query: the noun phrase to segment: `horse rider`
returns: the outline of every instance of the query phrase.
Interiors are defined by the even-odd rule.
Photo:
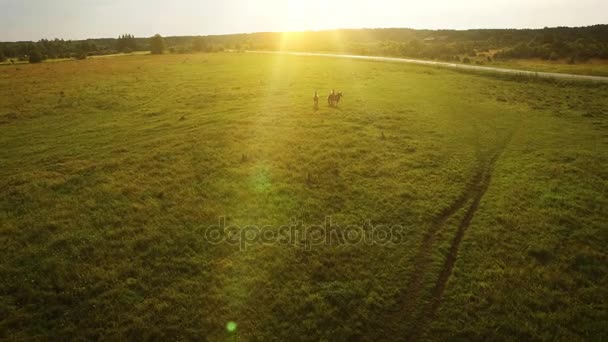
[[[328,104],[331,106],[333,106],[335,99],[336,96],[335,89],[332,89],[332,90],[328,97]]]

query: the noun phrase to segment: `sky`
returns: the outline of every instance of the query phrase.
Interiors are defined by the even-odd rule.
[[[123,33],[133,34],[138,37],[147,37],[159,32],[162,36],[185,35],[200,35],[278,31],[317,30],[339,28],[369,28],[402,27],[422,29],[524,28],[537,28],[559,26],[584,26],[596,24],[608,24],[608,0],[338,0],[124,0],[0,0],[0,41],[13,41],[61,38],[72,39],[115,37]]]

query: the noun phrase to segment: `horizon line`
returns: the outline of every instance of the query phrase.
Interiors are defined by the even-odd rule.
[[[183,34],[177,35],[173,34],[165,35],[160,34],[165,38],[188,37],[212,37],[238,35],[269,34],[296,33],[321,32],[348,30],[388,30],[392,29],[403,30],[426,31],[457,31],[490,30],[536,30],[562,28],[584,28],[596,26],[607,26],[608,24],[601,24],[599,23],[580,26],[554,26],[532,27],[509,28],[505,27],[501,28],[496,27],[492,28],[468,28],[464,29],[450,28],[439,28],[435,29],[429,28],[397,27],[348,27],[320,29],[298,30],[274,31],[266,31],[234,32],[207,34]],[[91,37],[79,39],[77,38],[62,38],[58,37],[48,38],[44,37],[37,40],[0,40],[0,43],[17,43],[38,42],[42,40],[53,40],[57,39],[61,40],[74,41],[99,40],[106,39],[116,39],[121,35],[130,33],[122,33],[112,37]],[[147,39],[158,33],[147,36],[135,36],[136,39]]]

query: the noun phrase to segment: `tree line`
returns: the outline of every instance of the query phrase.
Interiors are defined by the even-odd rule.
[[[365,55],[378,55],[461,61],[502,59],[539,58],[548,60],[567,59],[571,62],[583,61],[593,58],[608,59],[608,25],[595,25],[586,27],[561,27],[537,29],[431,30],[397,29],[361,29],[280,33],[264,33],[200,36],[161,37],[159,34],[149,38],[137,38],[131,34],[124,34],[115,39],[91,39],[80,41],[73,41],[60,39],[48,40],[44,39],[37,42],[14,42],[0,43],[0,60],[13,59],[27,60],[33,56],[41,59],[52,58],[85,58],[89,56],[102,55],[144,50],[159,53],[167,51],[173,53],[214,52],[226,49],[235,50],[276,50],[341,52]]]
[[[535,29],[439,30],[387,29],[336,30],[330,31],[290,33],[286,35],[266,33],[233,37],[242,45],[261,50],[328,51],[367,55],[376,55],[446,60],[487,59],[504,59],[537,58],[548,60],[567,59],[571,61],[585,61],[592,58],[608,59],[608,24],[576,28],[562,27]]]
[[[138,47],[136,38],[133,35],[129,34],[125,34],[118,37],[116,44],[116,50],[120,52],[129,52],[138,51],[137,47]]]
[[[47,59],[63,59],[68,58],[83,59],[91,56],[106,55],[139,51],[149,51],[153,54],[160,54],[168,51],[174,53],[199,52],[215,52],[224,50],[224,46],[213,42],[209,42],[207,37],[175,37],[163,38],[159,33],[149,38],[137,38],[131,34],[124,34],[115,39],[90,39],[79,41],[56,39],[51,40],[43,39],[37,42],[0,42],[0,62],[4,62],[8,59],[15,61],[29,61],[33,63],[37,63]]]
[[[0,43],[0,62],[4,62],[8,59],[15,61],[28,61],[32,63],[38,63],[48,59],[64,59],[69,58],[80,59],[84,59],[90,56],[105,55],[120,53],[127,53],[137,51],[150,51],[156,54],[165,52],[165,45],[164,38],[158,34],[150,38],[136,38],[130,34],[124,34],[115,39],[92,39],[77,41],[58,39],[51,40],[43,39],[37,42],[6,42]]]

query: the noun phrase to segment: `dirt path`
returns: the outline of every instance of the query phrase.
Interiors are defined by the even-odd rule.
[[[481,71],[517,75],[545,78],[561,79],[568,80],[577,80],[601,82],[608,82],[608,77],[602,76],[579,75],[573,74],[546,72],[539,72],[524,70],[513,69],[471,65],[432,61],[403,58],[368,56],[341,54],[309,53],[305,52],[292,52],[270,51],[246,51],[250,53],[283,54],[298,56],[314,56],[338,58],[358,59],[365,60],[391,62],[416,64],[442,67],[465,70]]]

